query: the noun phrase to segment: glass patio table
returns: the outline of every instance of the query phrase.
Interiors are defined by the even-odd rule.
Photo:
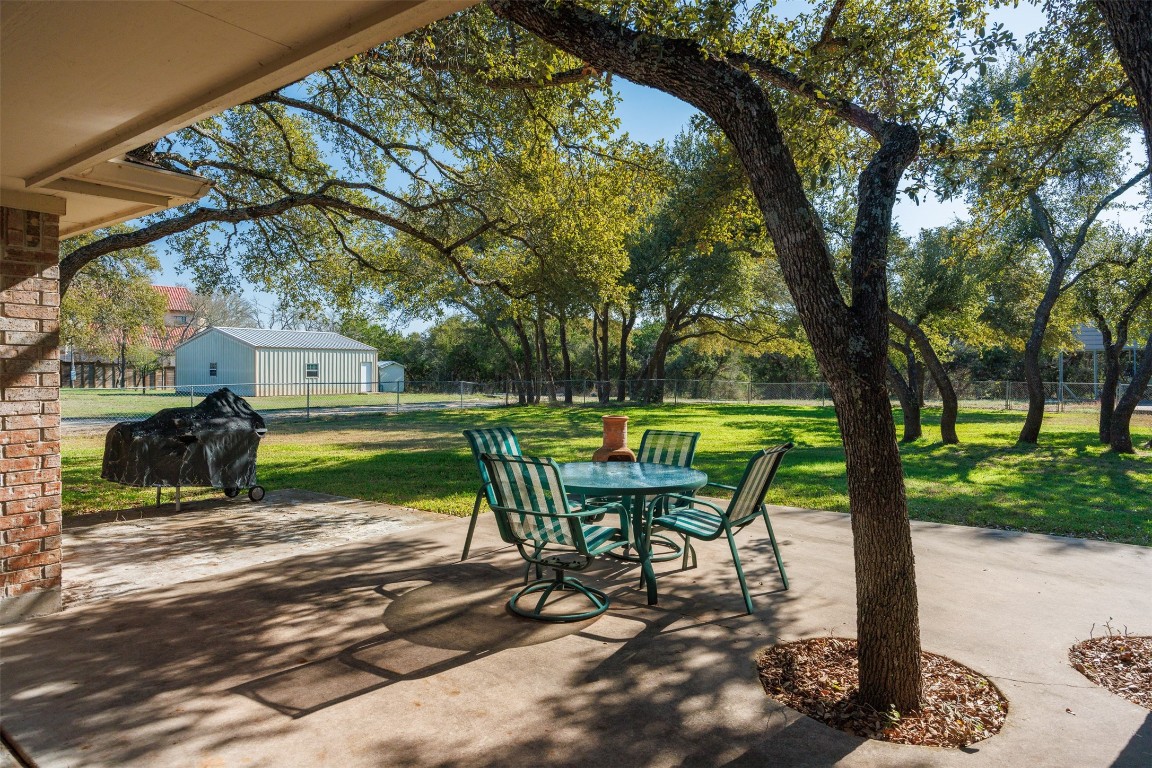
[[[631,536],[640,560],[643,582],[647,585],[648,605],[656,605],[658,598],[650,544],[644,537],[647,509],[645,497],[672,492],[694,492],[708,483],[707,473],[694,469],[660,464],[636,462],[571,462],[558,465],[567,492],[587,496],[620,496],[631,500]]]

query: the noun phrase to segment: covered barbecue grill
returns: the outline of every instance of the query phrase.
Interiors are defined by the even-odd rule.
[[[259,501],[264,497],[264,488],[256,483],[256,456],[259,442],[266,432],[265,421],[245,400],[226,388],[221,388],[193,407],[163,409],[144,421],[119,423],[107,433],[101,477],[114,482],[139,487],[157,486],[158,500],[160,487],[176,487],[176,502],[179,509],[179,487],[186,486],[222,488],[228,497],[235,497],[242,488],[247,488],[250,500]]]

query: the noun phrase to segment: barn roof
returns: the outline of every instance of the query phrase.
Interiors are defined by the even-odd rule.
[[[249,328],[215,327],[212,329],[254,348],[279,348],[370,351],[376,351],[374,347],[333,332],[302,331]]]

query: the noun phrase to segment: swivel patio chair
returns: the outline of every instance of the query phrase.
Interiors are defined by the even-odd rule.
[[[610,506],[572,512],[557,465],[550,459],[484,454],[482,458],[495,502],[492,507],[503,540],[517,546],[521,556],[530,566],[537,566],[537,579],[529,582],[507,601],[509,609],[517,615],[550,622],[580,621],[600,615],[609,608],[609,600],[604,592],[587,586],[565,572],[585,570],[596,556],[627,545],[617,528],[587,524],[585,520],[599,514],[619,511]],[[562,600],[564,592],[581,594],[592,604],[589,610],[562,612],[545,612],[550,598],[558,593]],[[520,606],[521,598],[540,593],[534,608]],[[541,567],[555,571],[554,579],[539,578]]]
[[[485,466],[480,457],[485,454],[517,456],[521,455],[521,449],[516,435],[511,428],[486,428],[478,429],[464,430],[463,434],[468,441],[481,479],[481,484],[477,492],[462,554],[461,561],[468,558],[481,505],[486,497],[490,506],[495,504],[495,499],[491,494],[489,478]]]
[[[651,500],[650,505],[663,505],[663,514],[654,517],[650,509],[648,534],[653,526],[674,531],[686,537],[683,568],[688,568],[689,556],[694,567],[696,563],[696,554],[690,539],[710,541],[723,535],[727,537],[747,611],[750,615],[754,610],[734,538],[734,534],[758,518],[763,518],[767,528],[776,562],[785,590],[789,585],[776,538],[764,503],[764,499],[784,455],[794,446],[791,442],[774,448],[760,451],[753,455],[738,486],[731,486],[715,483],[707,485],[732,491],[733,495],[725,509],[705,500],[680,494],[666,494]]]

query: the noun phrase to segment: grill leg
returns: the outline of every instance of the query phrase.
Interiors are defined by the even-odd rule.
[[[178,484],[175,488],[175,511],[178,512],[181,510],[180,491],[180,487]]]

